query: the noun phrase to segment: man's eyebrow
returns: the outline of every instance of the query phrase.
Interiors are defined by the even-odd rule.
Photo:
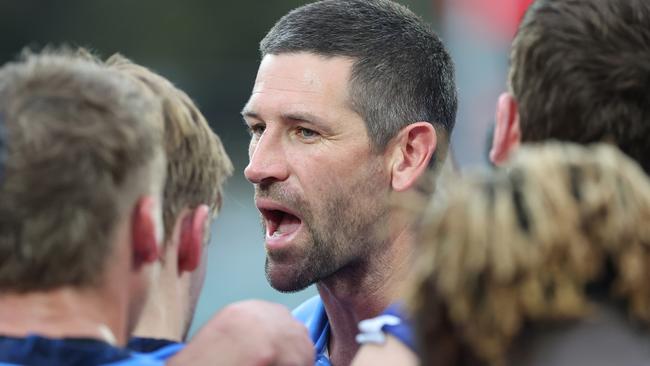
[[[323,119],[309,112],[305,111],[295,112],[285,112],[280,115],[281,120],[291,123],[304,122],[312,124],[325,130],[329,130],[330,127],[328,125]],[[249,109],[245,108],[241,111],[241,114],[244,119],[244,124],[248,125],[246,118],[250,118],[258,120],[263,122],[263,120],[259,114]]]
[[[311,113],[307,112],[288,112],[280,115],[283,120],[294,121],[311,123],[317,126],[323,127],[327,127],[327,123],[324,123],[323,119]]]
[[[254,123],[249,121],[249,119],[253,119],[256,120],[261,121],[261,119],[258,114],[249,109],[245,108],[240,112],[240,113],[242,117],[242,122],[247,129],[250,129],[250,123]]]
[[[260,119],[258,114],[251,110],[246,108],[244,108],[240,113],[242,117],[249,117],[253,118]]]

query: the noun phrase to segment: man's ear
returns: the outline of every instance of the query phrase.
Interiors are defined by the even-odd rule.
[[[138,200],[132,216],[132,250],[134,265],[137,270],[142,266],[153,262],[157,260],[159,255],[159,240],[158,236],[160,221],[155,218],[159,214],[158,207],[154,198],[150,196],[145,196]]]
[[[207,205],[203,204],[187,213],[183,219],[181,224],[180,241],[178,252],[178,265],[179,273],[182,273],[183,271],[192,272],[198,267],[201,261],[201,256],[203,252],[204,239],[209,229],[208,224],[209,209]]]
[[[496,122],[493,137],[492,147],[490,153],[490,160],[496,165],[501,165],[507,160],[511,153],[517,149],[521,140],[521,134],[519,116],[517,104],[513,96],[509,93],[503,93],[499,98],[497,105],[496,116]]]
[[[393,160],[391,166],[392,171],[391,178],[392,188],[396,191],[405,191],[412,187],[427,169],[430,161],[437,146],[437,135],[435,129],[431,123],[425,122],[417,122],[408,125],[402,129],[396,138],[393,148]]]

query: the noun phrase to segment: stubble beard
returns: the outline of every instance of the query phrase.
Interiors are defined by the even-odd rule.
[[[267,280],[274,289],[283,292],[295,292],[300,291],[313,284],[330,278],[343,269],[368,261],[374,250],[384,246],[384,236],[381,228],[386,226],[388,217],[387,194],[380,191],[374,179],[361,179],[359,183],[351,185],[352,190],[334,189],[331,196],[321,198],[325,204],[322,209],[314,210],[303,200],[283,194],[272,195],[271,197],[280,198],[280,202],[292,202],[292,208],[297,209],[301,216],[303,227],[303,238],[297,238],[303,243],[294,243],[289,250],[275,253],[267,253],[265,268]],[[280,262],[293,262],[289,265],[284,265],[284,270],[291,273],[276,273],[275,267]]]

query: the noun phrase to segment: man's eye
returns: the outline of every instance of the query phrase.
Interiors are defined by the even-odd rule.
[[[248,127],[248,131],[251,136],[261,136],[265,129],[265,126],[263,125],[253,125]]]
[[[297,129],[299,136],[306,139],[310,139],[318,136],[318,133],[312,130],[306,128],[300,127]]]

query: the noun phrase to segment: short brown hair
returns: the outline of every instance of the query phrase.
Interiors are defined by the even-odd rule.
[[[49,51],[39,54],[25,54],[22,60],[5,65],[0,71],[0,110],[7,136],[6,168],[4,180],[0,184],[0,291],[21,292],[47,290],[64,286],[96,286],[103,278],[105,265],[111,254],[116,228],[130,213],[138,197],[147,194],[160,194],[164,176],[161,134],[157,126],[162,118],[160,100],[140,85],[118,73],[74,56],[70,51]]]
[[[503,365],[512,342],[525,330],[534,331],[537,326],[580,319],[588,313],[589,305],[604,297],[620,304],[633,320],[648,327],[650,322],[650,230],[646,229],[650,216],[650,181],[640,167],[614,147],[604,144],[589,146],[550,143],[539,146],[522,147],[503,171],[466,176],[450,188],[445,206],[427,209],[421,231],[410,305],[413,311],[424,365]]]
[[[219,138],[210,128],[206,120],[189,96],[166,79],[145,67],[136,64],[121,55],[114,55],[107,60],[108,66],[135,78],[144,84],[163,100],[164,130],[165,147],[167,158],[167,177],[164,193],[164,220],[165,232],[167,236],[171,234],[175,221],[182,209],[188,207],[193,208],[201,204],[208,204],[213,215],[217,214],[222,202],[223,186],[226,179],[232,174],[233,166]]]
[[[643,0],[538,0],[531,7],[524,18],[512,46],[509,84],[519,107],[522,142],[531,142],[552,139],[582,143],[605,141],[616,145],[650,172],[650,61],[650,2]]]
[[[453,60],[441,40],[424,21],[405,6],[390,0],[322,0],[299,7],[282,17],[266,35],[260,44],[261,55],[306,52],[327,57],[349,57],[354,61],[348,86],[351,106],[364,120],[373,148],[377,151],[384,151],[389,142],[407,125],[420,121],[426,121],[433,125],[438,135],[438,145],[428,165],[434,172],[438,172],[447,155],[448,142],[455,124],[457,109],[457,94]]]

